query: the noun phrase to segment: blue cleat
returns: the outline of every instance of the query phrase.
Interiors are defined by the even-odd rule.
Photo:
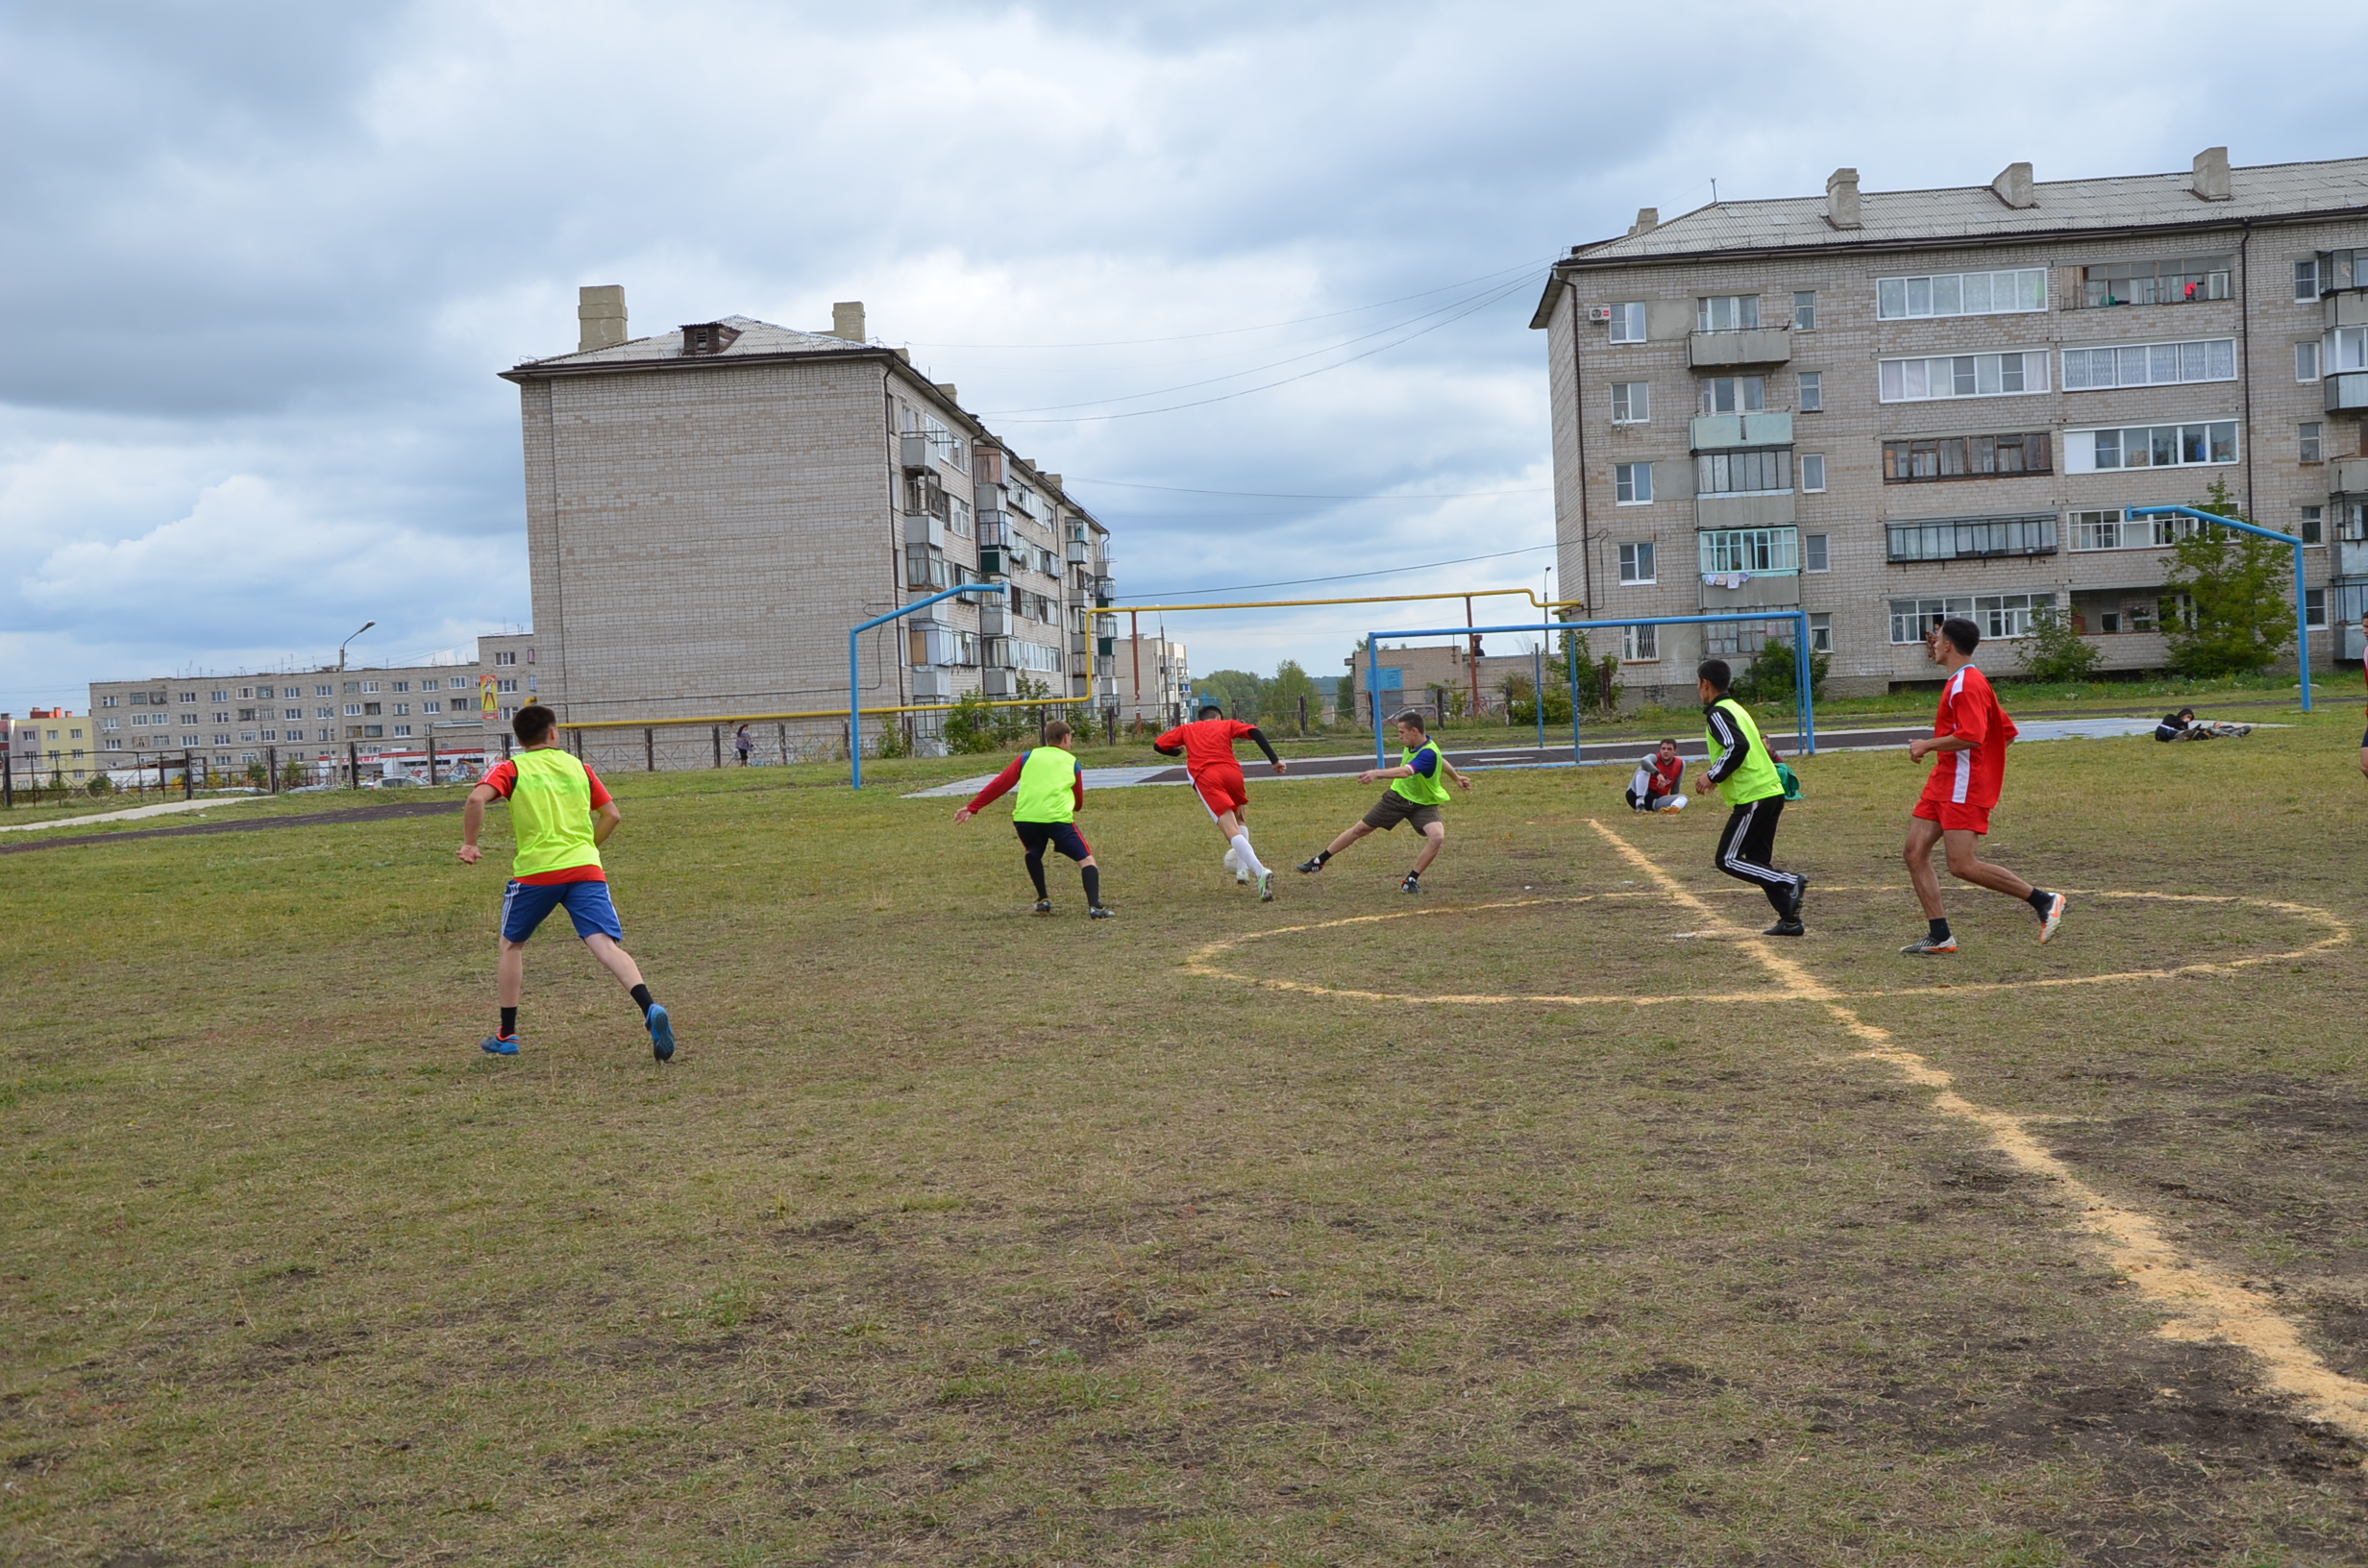
[[[481,1047],[486,1054],[506,1057],[518,1055],[521,1043],[515,1035],[504,1036],[485,1036],[481,1041]]]
[[[663,1005],[653,1003],[645,1018],[652,1040],[654,1059],[662,1063],[670,1060],[676,1049],[675,1037],[668,1011]]]

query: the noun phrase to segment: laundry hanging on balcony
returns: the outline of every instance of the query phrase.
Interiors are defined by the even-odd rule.
[[[1738,590],[1751,580],[1752,574],[1745,572],[1728,572],[1716,574],[1706,574],[1702,579],[1706,585],[1727,590]]]

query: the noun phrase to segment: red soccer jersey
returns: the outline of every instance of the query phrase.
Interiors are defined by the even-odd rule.
[[[1979,669],[1968,663],[1948,678],[1936,712],[1934,737],[1955,736],[1971,743],[1970,748],[1939,753],[1925,788],[1924,798],[1986,809],[1995,808],[2001,794],[2007,747],[2019,732],[1998,702],[1993,688]]]
[[[1220,718],[1182,724],[1159,737],[1155,745],[1163,749],[1181,746],[1185,752],[1188,772],[1196,777],[1207,769],[1239,767],[1233,746],[1237,740],[1248,737],[1256,726],[1237,721]]]
[[[606,881],[602,866],[592,864],[531,874],[514,879],[525,885],[551,885],[585,881]],[[494,789],[506,799],[510,798],[519,775],[515,762],[506,759],[485,772],[481,782]],[[584,769],[589,788],[589,809],[596,811],[613,798],[587,764]]]

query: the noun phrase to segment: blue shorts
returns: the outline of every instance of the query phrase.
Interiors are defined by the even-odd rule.
[[[506,942],[525,943],[555,908],[565,907],[580,939],[599,932],[620,943],[624,934],[605,881],[585,881],[552,884],[526,884],[512,879],[506,886],[503,906],[502,936]]]

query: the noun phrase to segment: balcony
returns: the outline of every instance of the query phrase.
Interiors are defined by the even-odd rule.
[[[2333,559],[2331,576],[2344,579],[2368,579],[2368,540],[2338,540],[2332,542]]]
[[[1799,574],[1795,573],[1753,574],[1738,587],[1724,587],[1706,578],[1700,584],[1699,607],[1703,614],[1744,612],[1759,609],[1796,609],[1801,603]]]
[[[2357,412],[2368,409],[2368,369],[2329,373],[2323,380],[2325,410],[2329,412]]]
[[[1689,339],[1689,365],[1700,369],[1785,363],[1790,359],[1789,331],[1782,328],[1764,328],[1736,331],[1692,332]]]
[[[1797,522],[1797,496],[1789,492],[1698,496],[1695,501],[1697,528],[1712,529],[1784,527]]]
[[[1701,415],[1690,420],[1690,448],[1697,452],[1770,446],[1790,446],[1793,442],[1793,415],[1788,411]]]
[[[2326,478],[2330,497],[2350,496],[2368,498],[2368,457],[2332,460],[2326,465]]]
[[[986,638],[1004,638],[1010,635],[1012,619],[1008,606],[1000,602],[982,604],[979,608],[979,634]]]
[[[925,546],[941,551],[946,547],[947,529],[945,520],[926,512],[907,512],[904,517],[904,542],[909,546]]]
[[[1887,525],[1887,559],[1894,564],[2052,555],[2058,553],[2058,519],[2053,513],[2010,517],[1939,520]]]
[[[925,473],[931,471],[930,442],[925,434],[905,434],[900,438],[900,466],[910,473]]]
[[[2325,326],[2330,329],[2368,325],[2368,287],[2356,286],[2331,288],[2323,292],[2322,299]]]

